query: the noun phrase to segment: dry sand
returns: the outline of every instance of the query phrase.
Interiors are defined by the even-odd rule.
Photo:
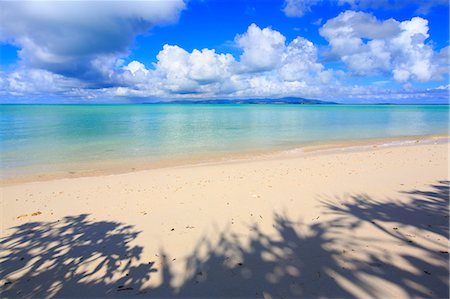
[[[330,297],[376,297],[381,298],[448,297],[449,204],[448,143],[424,141],[401,146],[334,149],[310,153],[292,153],[226,163],[164,168],[121,174],[24,183],[2,187],[1,250],[0,286],[2,297],[186,297],[243,297],[247,298]]]

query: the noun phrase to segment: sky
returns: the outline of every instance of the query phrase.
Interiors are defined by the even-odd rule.
[[[240,99],[297,97],[347,103],[449,103],[449,2],[445,0],[243,0],[150,0],[128,1],[109,0],[87,1],[16,1],[0,0],[0,103],[132,103],[190,99]]]

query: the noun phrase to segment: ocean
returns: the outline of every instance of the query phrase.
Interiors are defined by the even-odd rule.
[[[141,104],[119,105],[90,105],[0,105],[1,175],[3,179],[50,172],[98,171],[105,165],[135,161],[156,165],[162,161],[172,161],[194,158],[225,156],[243,152],[281,150],[295,148],[311,144],[375,138],[398,137],[439,134],[449,134],[449,105],[304,105],[272,104],[262,105],[240,104]]]

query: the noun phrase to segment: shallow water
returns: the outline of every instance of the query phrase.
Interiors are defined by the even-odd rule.
[[[93,165],[102,161],[118,161],[131,158],[143,158],[156,162],[162,160],[186,158],[193,156],[229,154],[244,151],[285,149],[315,143],[344,140],[440,134],[448,134],[449,118],[449,105],[252,105],[234,104],[216,105],[184,104],[137,104],[133,105],[0,105],[0,115],[1,165],[3,178],[17,176],[26,169],[51,169],[51,165],[58,165],[59,169],[82,162]]]

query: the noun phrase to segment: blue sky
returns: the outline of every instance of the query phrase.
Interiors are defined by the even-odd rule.
[[[193,0],[141,1],[1,1],[0,24],[0,94],[2,103],[25,102],[35,103],[98,102],[143,102],[176,99],[240,98],[275,98],[291,96],[351,103],[396,102],[401,103],[448,103],[449,83],[449,12],[448,1],[390,0],[305,0],[257,1]]]

